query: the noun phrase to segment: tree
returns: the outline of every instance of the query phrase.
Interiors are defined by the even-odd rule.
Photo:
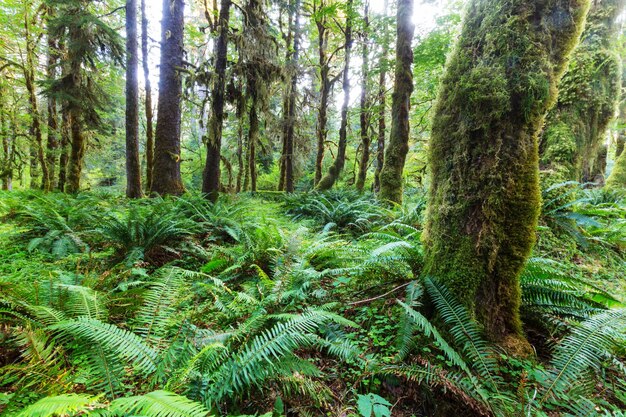
[[[384,162],[380,175],[380,191],[379,195],[381,199],[398,203],[402,202],[403,184],[403,173],[407,152],[408,154],[410,129],[409,122],[410,98],[413,88],[413,77],[411,66],[413,61],[412,42],[414,31],[414,26],[412,22],[413,8],[413,0],[399,0],[397,11],[397,25],[396,58],[394,89],[392,97],[392,123],[388,147],[386,148]]]
[[[126,114],[126,172],[127,182],[126,195],[130,198],[138,198],[142,196],[141,177],[141,169],[139,157],[139,102],[137,73],[138,69],[137,11],[137,0],[126,0]]]
[[[434,118],[429,153],[431,180],[426,226],[423,238],[425,243],[425,274],[443,281],[483,325],[488,337],[514,352],[527,354],[529,347],[523,336],[519,314],[520,298],[519,275],[532,249],[541,204],[538,177],[538,135],[547,111],[555,101],[558,81],[566,67],[567,60],[581,33],[589,5],[587,0],[553,0],[542,2],[526,0],[471,0],[463,29],[441,85]]]
[[[604,145],[607,129],[614,116],[621,87],[621,65],[616,43],[620,25],[617,19],[624,7],[624,0],[604,0],[593,2],[580,43],[573,53],[569,67],[559,84],[559,93],[557,105],[550,111],[540,146],[542,170],[548,171],[560,181],[575,180],[584,182],[603,181],[606,152]]]
[[[153,179],[154,149],[153,114],[152,101],[152,93],[149,68],[148,39],[148,21],[146,13],[146,9],[145,0],[141,0],[141,13],[142,17],[141,30],[141,37],[142,63],[144,78],[145,100],[146,130],[146,189],[151,191]]]
[[[163,9],[160,68],[159,91],[157,109],[157,122],[155,140],[154,171],[151,191],[161,194],[181,195],[184,191],[180,170],[181,156],[181,146],[180,142],[181,130],[181,107],[182,81],[180,71],[183,67],[184,15],[184,0],[163,0]]]
[[[207,142],[206,144],[207,150],[206,163],[204,169],[202,191],[213,202],[217,201],[219,193],[222,131],[224,118],[225,92],[229,23],[229,17],[231,2],[230,0],[222,0],[219,15],[218,27],[219,35],[215,43],[215,77],[213,81],[212,93],[211,112]]]
[[[43,182],[46,187],[46,191],[50,191],[55,188],[55,170],[58,165],[59,131],[57,104],[57,99],[53,96],[47,97],[47,110],[48,114],[47,121],[47,147],[46,151],[47,177]],[[47,36],[47,60],[46,75],[48,79],[53,79],[57,76],[60,54],[58,41],[48,27]],[[52,19],[54,12],[52,8],[47,7],[48,20]]]
[[[378,97],[378,122],[377,145],[377,152],[376,167],[374,175],[374,192],[378,193],[380,190],[380,175],[384,162],[385,137],[386,127],[386,121],[385,117],[386,111],[386,78],[388,67],[388,56],[389,34],[387,19],[388,0],[385,0],[382,29],[383,35],[381,49],[381,53],[378,64],[379,68]]]
[[[50,6],[55,8],[57,14],[49,22],[50,29],[63,43],[65,65],[61,77],[47,82],[46,95],[55,97],[63,102],[63,129],[69,130],[68,137],[69,155],[67,163],[67,176],[59,179],[60,187],[64,187],[66,192],[75,193],[79,191],[86,144],[85,130],[96,130],[102,126],[99,111],[106,109],[109,103],[109,95],[98,84],[95,79],[97,63],[104,58],[109,58],[115,63],[120,63],[124,54],[124,48],[117,33],[100,18],[93,2],[86,0],[50,0]],[[65,169],[62,152],[61,170]]]
[[[350,93],[350,80],[349,73],[352,43],[353,43],[352,26],[353,12],[352,5],[354,0],[347,0],[346,9],[346,23],[344,31],[345,37],[344,52],[345,56],[344,61],[342,88],[344,96],[341,111],[341,122],[339,134],[339,140],[337,152],[334,162],[329,168],[327,174],[316,184],[316,188],[321,191],[331,189],[338,179],[345,164],[347,143],[348,109]]]
[[[287,37],[287,74],[283,115],[283,149],[281,157],[281,165],[279,190],[284,190],[290,193],[294,191],[294,179],[293,164],[294,142],[296,118],[295,111],[297,95],[298,71],[298,66],[300,43],[300,0],[292,0],[289,5],[289,19],[290,23],[289,34]]]
[[[369,4],[366,2],[364,8],[364,17],[362,38],[362,75],[360,105],[360,125],[361,147],[361,156],[356,184],[356,190],[363,191],[366,179],[369,162],[371,138],[370,133],[370,110],[368,81],[369,77]]]

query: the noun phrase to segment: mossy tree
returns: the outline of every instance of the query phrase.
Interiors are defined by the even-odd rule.
[[[443,281],[483,324],[488,337],[514,352],[527,353],[529,347],[523,335],[519,314],[520,300],[519,274],[532,250],[540,206],[538,159],[538,134],[548,110],[556,98],[558,81],[565,69],[568,57],[579,39],[589,6],[589,0],[471,0],[456,49],[452,54],[440,89],[434,117],[429,153],[431,176],[430,196],[425,233],[425,274]]]
[[[413,10],[413,0],[398,0],[397,21],[396,59],[394,89],[392,97],[391,128],[389,143],[385,151],[384,163],[379,177],[380,183],[380,191],[379,195],[381,199],[398,203],[402,202],[403,184],[403,171],[409,147],[409,140],[410,128],[409,123],[410,99],[413,88],[413,79],[412,66],[413,60],[412,41],[414,33],[414,26],[412,22]]]
[[[621,87],[621,66],[616,43],[620,25],[616,21],[626,2],[622,0],[594,0],[591,7],[580,43],[574,51],[568,69],[560,81],[558,101],[556,105],[549,113],[540,146],[542,170],[548,171],[560,180],[602,181],[604,172],[606,151],[604,144],[608,126],[614,115]]]

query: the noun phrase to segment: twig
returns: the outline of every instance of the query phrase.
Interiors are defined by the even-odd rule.
[[[404,284],[403,284],[381,295],[371,298],[359,301],[348,303],[348,305],[353,306],[364,304],[383,298],[409,285],[411,283],[409,282]]]

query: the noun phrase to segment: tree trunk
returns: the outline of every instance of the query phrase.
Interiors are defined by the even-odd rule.
[[[325,144],[327,136],[327,121],[328,123],[327,111],[328,103],[332,85],[330,78],[330,63],[327,50],[328,44],[329,31],[326,25],[326,20],[323,13],[317,13],[318,17],[315,22],[318,30],[318,44],[320,75],[320,101],[318,109],[317,127],[316,128],[317,148],[314,180],[313,187],[317,186],[322,177],[324,153],[325,153]],[[320,7],[325,7],[323,2]]]
[[[45,183],[47,186],[46,191],[52,191],[55,187],[55,172],[57,164],[59,143],[57,100],[51,94],[47,99],[47,127],[48,131],[47,136],[47,152],[46,157],[48,176]],[[47,46],[48,48],[47,55],[47,75],[48,79],[54,79],[56,76],[56,69],[59,59],[59,53],[58,46],[55,39],[52,34],[48,32]],[[53,12],[49,8],[49,13]]]
[[[317,183],[316,188],[319,190],[327,190],[331,188],[339,178],[345,164],[347,141],[348,110],[350,91],[350,83],[349,72],[352,42],[352,8],[353,0],[347,0],[347,12],[345,34],[345,44],[344,48],[345,56],[342,87],[344,95],[341,113],[341,122],[339,134],[339,140],[337,152],[334,162],[330,167],[326,175]]]
[[[380,198],[396,203],[402,203],[403,185],[403,171],[409,147],[409,140],[410,128],[409,124],[410,98],[413,88],[412,65],[413,61],[412,42],[414,31],[414,26],[412,22],[413,8],[413,0],[399,0],[397,14],[397,29],[396,60],[394,88],[392,99],[392,123],[388,147],[385,151],[384,161],[380,176]]]
[[[181,132],[181,107],[182,81],[178,69],[183,67],[184,13],[184,0],[163,0],[163,11],[159,89],[153,175],[153,181],[151,191],[161,194],[181,195],[184,191],[180,170],[181,154],[180,136]]]
[[[257,87],[255,78],[249,82],[249,87],[254,91],[251,104],[249,116],[248,148],[248,165],[245,185],[250,185],[250,191],[257,192],[256,154],[256,146],[259,136],[260,126],[257,109],[257,102],[256,91]]]
[[[75,107],[71,107],[70,114],[71,123],[70,128],[70,155],[68,165],[67,180],[67,184],[65,188],[68,193],[77,193],[80,189],[80,185],[82,172],[82,168],[85,150],[85,141],[80,120],[80,110]]]
[[[281,185],[279,185],[279,190],[283,190],[291,194],[294,190],[293,156],[294,148],[295,122],[295,111],[297,95],[298,67],[300,36],[299,28],[300,6],[300,0],[293,0],[290,4],[290,22],[290,41],[294,42],[287,46],[288,52],[287,57],[289,78],[288,79],[284,113],[283,150],[281,157]]]
[[[24,23],[26,46],[26,63],[24,66],[24,78],[28,94],[32,121],[31,132],[35,141],[35,148],[30,152],[36,158],[31,161],[31,188],[39,188],[40,184],[45,191],[49,189],[48,181],[49,177],[43,143],[43,138],[41,126],[41,116],[39,113],[37,95],[35,84],[35,67],[36,63],[35,48],[36,46],[35,41],[32,37],[29,11],[30,5],[27,1],[25,5]],[[36,168],[41,168],[42,180],[41,184],[37,183],[36,179],[39,175]]]
[[[556,86],[583,28],[590,0],[553,0],[540,2],[528,0],[471,0],[460,37],[441,84],[433,124],[429,155],[431,182],[427,222],[424,235],[425,249],[425,274],[441,281],[464,303],[485,329],[487,336],[513,353],[528,354],[530,347],[524,338],[519,313],[521,297],[519,275],[532,250],[541,202],[538,177],[538,135],[546,113],[556,98]]]
[[[65,191],[65,187],[67,180],[68,150],[70,141],[71,123],[71,117],[67,106],[65,104],[62,108],[62,112],[61,121],[62,119],[61,130],[60,152],[59,159],[59,170],[57,188],[61,192]]]
[[[144,78],[145,100],[146,128],[146,188],[148,191],[152,189],[154,158],[154,142],[153,119],[152,94],[149,67],[148,38],[148,21],[145,8],[145,0],[141,0],[141,9],[142,21],[141,25],[142,29],[141,36],[142,41],[141,45],[142,53],[142,63]]]
[[[368,97],[369,91],[368,85],[369,73],[369,13],[368,4],[366,2],[364,12],[364,21],[362,55],[362,75],[360,105],[360,125],[361,147],[361,156],[356,184],[356,187],[359,192],[363,191],[367,175],[368,166],[369,164],[371,139],[370,134],[370,113]]]
[[[625,0],[593,1],[580,43],[573,52],[568,69],[559,83],[559,92],[557,105],[549,112],[540,147],[541,170],[549,172],[556,181],[575,180],[585,182],[590,182],[603,177],[604,166],[598,157],[602,155],[602,149],[608,127],[614,115],[621,87],[621,66],[617,50],[617,38],[621,24],[617,20],[624,7]]]
[[[126,195],[130,198],[140,198],[142,195],[141,176],[141,169],[139,153],[139,114],[138,71],[137,9],[137,0],[126,0],[126,115],[126,170],[127,182]]]
[[[208,199],[214,202],[218,200],[220,181],[220,175],[221,145],[224,114],[226,74],[229,22],[229,17],[231,2],[230,0],[221,0],[221,5],[218,24],[219,36],[215,44],[215,76],[212,91],[211,114],[209,122],[208,140],[206,144],[207,150],[206,162],[203,175],[203,182],[202,191]]]
[[[377,154],[376,167],[374,175],[374,185],[373,189],[375,193],[379,193],[380,189],[380,175],[384,162],[385,141],[386,123],[385,117],[386,115],[386,77],[388,66],[388,56],[389,34],[386,18],[383,25],[383,39],[381,56],[379,60],[379,67],[380,71],[379,76],[378,101],[378,126],[377,149]],[[384,11],[384,17],[387,18],[388,0],[385,0]]]

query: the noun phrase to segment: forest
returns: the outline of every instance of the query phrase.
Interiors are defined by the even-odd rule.
[[[626,0],[1,0],[0,9],[0,417],[615,417],[626,416],[626,100]]]

